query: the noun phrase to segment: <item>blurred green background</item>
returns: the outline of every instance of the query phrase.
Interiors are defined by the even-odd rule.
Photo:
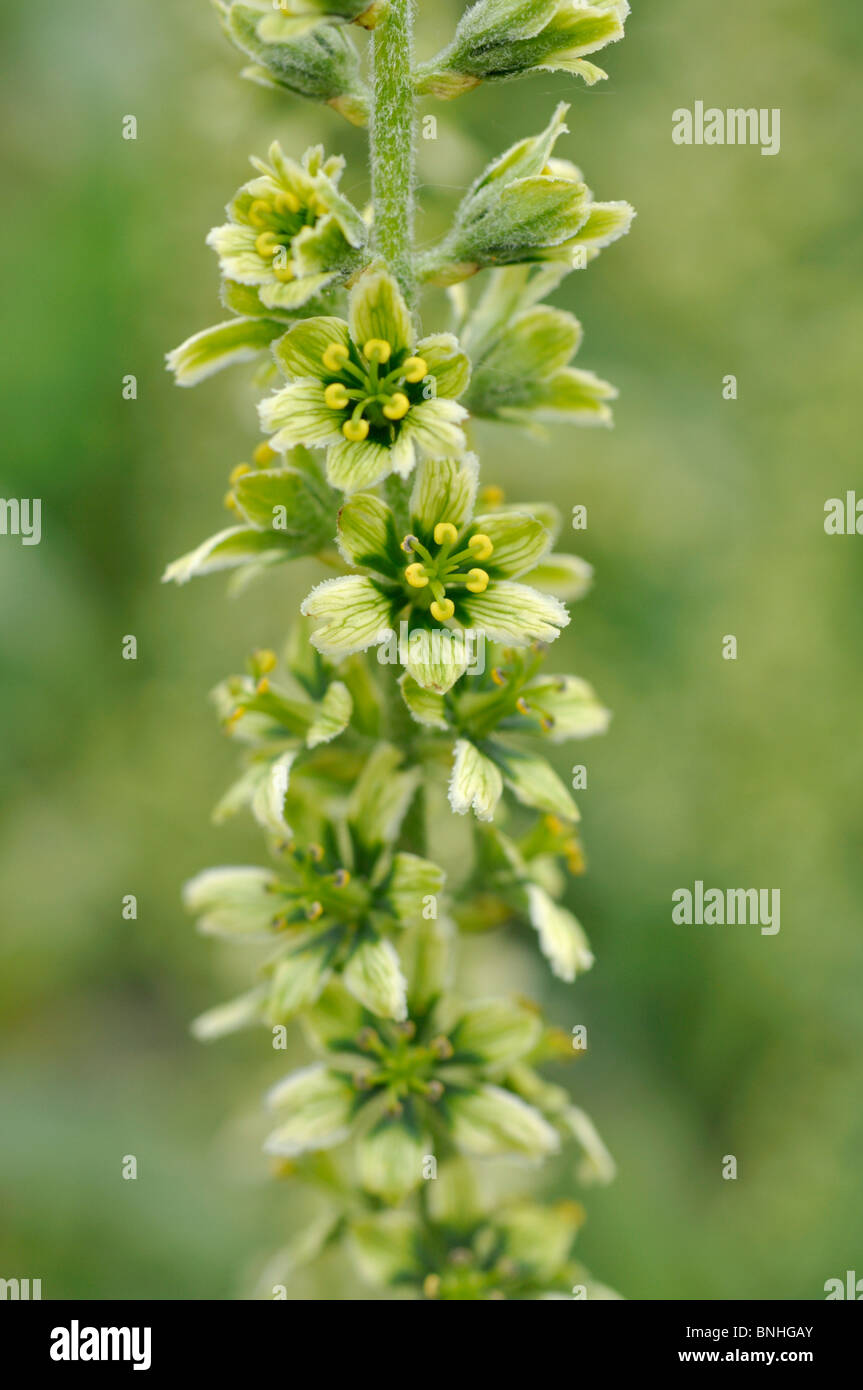
[[[598,957],[594,972],[568,992],[513,940],[485,938],[470,956],[478,983],[535,989],[563,1027],[587,1023],[593,1050],[577,1071],[577,1092],[620,1162],[616,1184],[588,1194],[582,1253],[595,1274],[630,1298],[822,1298],[825,1279],[863,1268],[861,1169],[863,1058],[861,891],[863,540],[824,535],[823,502],[863,483],[856,452],[863,366],[859,109],[861,10],[854,0],[814,8],[809,0],[636,0],[625,41],[601,55],[611,80],[593,89],[550,74],[436,106],[438,139],[419,148],[425,235],[443,226],[457,196],[493,153],[543,125],[559,98],[573,103],[560,154],[579,162],[598,198],[629,198],[640,213],[633,231],[557,296],[586,326],[580,360],[621,390],[614,431],[559,432],[544,450],[490,427],[479,438],[486,474],[516,500],[542,495],[590,509],[587,534],[568,538],[598,572],[554,663],[590,678],[616,713],[609,737],[565,751],[590,768],[581,802],[591,871],[571,893]],[[3,1011],[0,1276],[42,1278],[44,1297],[242,1297],[257,1264],[302,1218],[305,1199],[271,1180],[259,1152],[261,1091],[285,1069],[262,1034],[203,1048],[188,1037],[188,1020],[248,978],[244,954],[198,938],[177,902],[180,882],[207,864],[260,860],[258,835],[243,823],[215,830],[207,816],[236,764],[205,696],[256,645],[278,645],[316,567],[285,568],[234,601],[217,578],[178,590],[158,584],[163,565],[227,522],[219,504],[228,472],[257,438],[249,376],[242,369],[183,394],[161,365],[164,351],[219,316],[215,259],[202,242],[248,165],[277,136],[293,154],[316,140],[351,157],[345,189],[365,198],[364,137],[331,114],[246,84],[205,0],[84,0],[76,6],[16,6],[3,16],[9,72],[0,97],[8,213],[3,231],[4,442],[0,495],[43,498],[42,545],[0,537]],[[673,927],[670,893],[698,879],[719,886],[781,888],[782,929]],[[673,145],[671,111],[694,104],[782,108],[782,151]],[[420,0],[422,54],[432,53],[458,4]],[[291,1293],[358,1297],[339,1259]],[[574,1193],[571,1165],[561,1162],[551,1190]],[[138,921],[121,920],[121,896],[138,895]],[[120,659],[124,634],[138,636],[138,662]],[[122,401],[123,374],[138,375],[138,401]],[[138,1182],[121,1181],[123,1155],[138,1157]],[[739,1180],[720,1179],[724,1154],[737,1155]],[[124,114],[138,117],[138,142],[120,138]],[[737,663],[720,659],[726,633],[739,639]],[[725,374],[738,376],[739,400],[721,399]]]

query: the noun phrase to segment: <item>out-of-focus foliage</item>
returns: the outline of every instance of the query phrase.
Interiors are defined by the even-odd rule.
[[[467,968],[479,993],[529,986],[565,1030],[584,1022],[592,1045],[577,1085],[619,1163],[617,1183],[591,1194],[578,1252],[599,1279],[632,1298],[813,1298],[860,1258],[863,1224],[858,1197],[863,1069],[860,808],[861,540],[824,536],[823,503],[860,483],[854,447],[863,351],[855,50],[863,24],[853,0],[840,0],[819,30],[802,0],[730,0],[726,6],[640,0],[597,88],[551,74],[436,107],[437,139],[420,142],[421,204],[430,241],[441,234],[465,189],[493,155],[564,99],[572,102],[566,152],[639,208],[635,232],[556,296],[585,325],[592,367],[620,387],[614,432],[556,433],[545,447],[488,425],[472,440],[512,502],[542,496],[589,507],[589,529],[572,546],[596,567],[596,587],[559,643],[616,713],[609,737],[578,748],[590,782],[580,795],[590,870],[568,901],[589,930],[598,965],[573,988],[556,984],[519,939],[502,937],[490,972],[488,938],[468,939]],[[234,770],[205,695],[253,646],[274,646],[319,571],[310,561],[272,572],[254,593],[225,604],[218,577],[180,590],[157,583],[164,565],[222,524],[209,499],[256,438],[244,371],[203,386],[193,409],[163,371],[162,350],[211,318],[215,271],[200,247],[256,149],[321,142],[352,157],[343,191],[362,207],[364,135],[338,118],[241,83],[207,6],[87,0],[76,8],[20,7],[4,18],[10,71],[1,96],[6,190],[4,440],[0,495],[43,498],[43,543],[34,548],[0,537],[3,1009],[0,1274],[42,1278],[44,1297],[231,1297],[249,1288],[256,1258],[306,1215],[303,1191],[273,1186],[255,1141],[268,1122],[250,1100],[305,1055],[273,1054],[265,1032],[205,1050],[187,1034],[190,1018],[247,982],[245,957],[195,938],[179,904],[178,884],[219,855],[205,814]],[[673,145],[670,113],[695,102],[782,109],[782,152]],[[670,893],[694,882],[782,889],[782,929],[672,927]],[[357,1297],[341,1257],[291,1287],[292,1296]],[[420,53],[433,55],[451,4],[420,2]],[[237,821],[222,828],[225,861],[251,862],[256,832]],[[571,1198],[575,1175],[560,1161],[550,1194]],[[724,634],[738,636],[738,662],[720,660]],[[120,659],[124,634],[138,636],[138,662]],[[122,920],[122,895],[138,895],[138,921]],[[723,1155],[737,1155],[739,1180],[721,1181]],[[722,376],[738,376],[739,400],[722,401]],[[122,400],[121,378],[138,376],[138,401]],[[123,115],[138,117],[138,141],[121,139]],[[120,1177],[125,1154],[138,1157],[138,1181]]]

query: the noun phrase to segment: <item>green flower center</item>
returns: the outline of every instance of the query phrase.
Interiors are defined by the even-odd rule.
[[[460,533],[452,523],[443,521],[436,524],[433,535],[436,550],[434,554],[413,535],[405,537],[402,546],[406,553],[420,556],[405,568],[404,577],[415,603],[418,599],[417,590],[428,590],[429,611],[436,620],[445,621],[453,616],[455,609],[454,600],[447,595],[448,589],[463,589],[476,595],[485,591],[489,583],[489,573],[472,561],[485,561],[492,555],[494,547],[490,538],[480,531],[467,538],[466,547],[456,551]]]
[[[348,441],[358,443],[370,437],[376,442],[392,443],[398,431],[398,427],[413,406],[423,399],[423,383],[428,373],[428,365],[423,358],[409,354],[406,350],[394,351],[390,343],[382,339],[369,339],[360,351],[355,344],[331,343],[321,358],[325,376],[325,402],[330,409],[345,414],[340,430]]]
[[[290,882],[281,881],[271,889],[283,902],[284,906],[275,919],[278,930],[302,923],[321,921],[322,925],[335,922],[355,926],[371,906],[372,893],[364,880],[352,877],[347,868],[329,863],[322,847],[314,844],[303,848],[291,843],[284,850],[289,857]]]
[[[386,1024],[382,1022],[375,1028],[369,1027],[363,1029],[357,1040],[362,1050],[374,1056],[376,1064],[362,1076],[362,1088],[388,1092],[390,1111],[395,1114],[401,1113],[404,1100],[413,1095],[434,1103],[444,1094],[444,1084],[436,1074],[442,1062],[453,1055],[452,1045],[446,1037],[440,1036],[427,1045],[416,1045],[413,1040],[416,1032],[415,1025],[409,1021],[403,1024]]]
[[[321,200],[316,198],[306,204],[293,191],[282,189],[267,198],[259,197],[252,202],[247,213],[249,223],[258,233],[255,244],[258,254],[266,261],[272,261],[273,274],[278,280],[289,281],[295,277],[290,263],[289,252],[293,240],[305,226],[313,225],[327,210]]]

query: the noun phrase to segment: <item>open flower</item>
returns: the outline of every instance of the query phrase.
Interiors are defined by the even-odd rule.
[[[468,191],[456,213],[452,229],[442,241],[426,253],[421,264],[424,277],[438,284],[453,284],[465,279],[484,267],[551,261],[569,269],[584,266],[604,246],[627,232],[635,212],[627,202],[596,202],[579,169],[568,161],[553,158],[554,144],[568,130],[564,119],[569,105],[561,102],[544,132],[519,142],[494,160]]]
[[[517,512],[497,512],[473,517],[479,467],[471,455],[462,461],[446,460],[420,466],[406,516],[400,519],[377,495],[364,493],[351,497],[340,512],[338,542],[346,558],[369,573],[324,581],[306,599],[301,611],[313,620],[312,641],[323,654],[336,658],[386,642],[383,659],[403,663],[421,687],[446,692],[470,664],[472,643],[488,638],[517,646],[554,640],[570,618],[560,601],[516,580],[543,560],[552,540],[545,526],[530,515]]]
[[[360,214],[336,188],[346,162],[340,157],[325,159],[322,146],[307,149],[301,165],[286,157],[277,141],[269,148],[269,163],[251,158],[259,176],[242,186],[227,208],[229,223],[212,229],[207,240],[219,256],[221,270],[226,280],[257,287],[261,303],[268,309],[295,309],[332,284],[355,272],[361,264],[367,229]]]
[[[435,1181],[429,1184],[428,1211],[386,1211],[352,1220],[349,1244],[362,1276],[375,1286],[411,1291],[416,1298],[440,1301],[497,1301],[573,1297],[573,1289],[582,1287],[588,1300],[617,1298],[617,1294],[593,1281],[575,1258],[573,1248],[584,1219],[583,1207],[575,1201],[562,1201],[546,1206],[519,1198],[485,1212],[463,1160],[454,1159],[441,1166]]]
[[[450,45],[418,70],[418,90],[449,100],[485,80],[507,80],[531,71],[566,71],[581,76],[590,86],[608,74],[585,57],[624,36],[624,22],[631,8],[626,0],[519,0],[479,0],[464,13]]]
[[[455,401],[469,384],[470,364],[452,334],[442,334],[416,341],[411,317],[398,284],[388,272],[376,266],[362,275],[350,293],[349,321],[323,316],[300,321],[274,346],[276,360],[291,383],[259,406],[263,428],[273,435],[271,446],[280,451],[298,443],[328,448],[327,473],[330,483],[348,493],[372,485],[391,472],[408,476],[419,456],[434,459],[460,455],[466,446],[461,424],[468,412]]]
[[[400,1022],[375,1019],[341,986],[331,984],[306,1017],[310,1034],[329,1060],[285,1079],[275,1087],[268,1098],[280,1122],[265,1144],[268,1153],[290,1157],[337,1144],[350,1135],[356,1136],[359,1182],[364,1189],[388,1202],[398,1202],[421,1184],[424,1162],[442,1148],[482,1157],[509,1156],[538,1160],[559,1148],[560,1132],[504,1078],[509,1068],[534,1054],[546,1031],[535,1011],[520,1003],[493,999],[467,1006],[449,1017],[437,1002],[441,984],[435,939],[440,926],[428,921],[413,932],[420,937],[408,976],[408,1017]]]
[[[194,1025],[198,1037],[212,1038],[253,1022],[282,1023],[316,1001],[332,977],[339,976],[350,995],[373,1015],[402,1021],[406,1016],[406,986],[392,933],[421,921],[424,909],[442,890],[445,875],[434,863],[412,853],[391,851],[417,784],[415,773],[400,771],[401,755],[395,749],[379,744],[361,773],[339,826],[332,817],[319,821],[320,840],[301,844],[285,820],[287,780],[277,777],[257,809],[277,838],[278,872],[249,867],[208,870],[186,885],[186,907],[199,916],[201,929],[209,934],[278,944],[278,953],[265,965],[265,981],[248,994],[208,1012]]]

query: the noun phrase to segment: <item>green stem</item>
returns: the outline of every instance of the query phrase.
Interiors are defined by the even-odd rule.
[[[373,32],[374,99],[371,126],[371,145],[375,246],[397,278],[410,305],[414,305],[416,290],[413,263],[413,227],[415,170],[414,149],[415,101],[412,72],[414,0],[390,0],[387,10]]]

